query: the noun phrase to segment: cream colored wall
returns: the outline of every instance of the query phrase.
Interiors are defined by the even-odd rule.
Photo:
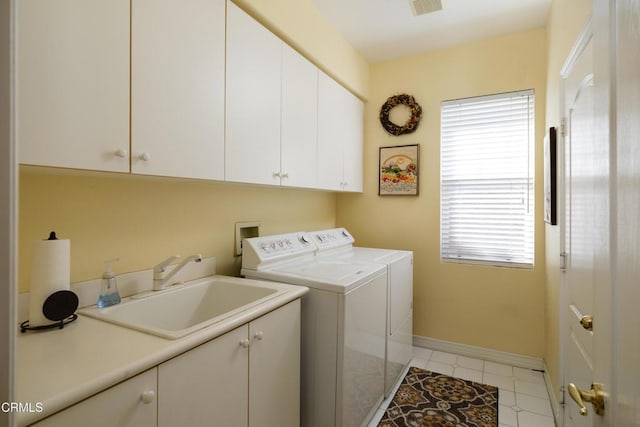
[[[547,65],[547,91],[546,114],[546,128],[554,126],[559,127],[561,118],[560,107],[560,70],[585,22],[591,11],[592,0],[553,0],[547,27],[548,58]],[[545,359],[554,390],[558,390],[561,383],[559,376],[559,341],[560,337],[559,322],[559,306],[560,276],[559,265],[560,243],[559,227],[545,224],[546,258],[546,281],[545,304],[546,309],[545,322]],[[558,211],[559,218],[562,211]]]
[[[149,268],[172,254],[187,255],[197,253],[217,258],[219,274],[239,275],[240,259],[233,256],[235,221],[260,220],[262,234],[273,234],[299,230],[329,228],[335,224],[335,195],[331,193],[287,189],[252,187],[235,184],[85,172],[65,172],[42,168],[22,168],[20,173],[19,228],[19,290],[24,292],[29,290],[30,253],[33,240],[46,238],[50,230],[55,230],[61,238],[71,239],[71,278],[74,282],[100,277],[106,259],[118,257],[122,260],[114,265],[117,274]]]
[[[311,0],[233,0],[238,5],[307,57],[324,71],[362,99],[367,100],[369,96],[369,64],[320,13]]]
[[[544,229],[542,218],[542,143],[544,131],[546,77],[546,31],[540,29],[372,65],[370,101],[365,109],[364,195],[338,195],[337,224],[348,228],[355,235],[357,245],[409,249],[414,251],[414,334],[444,340],[538,357],[544,355],[544,282],[545,278]],[[518,90],[535,88],[536,104],[536,239],[535,268],[531,270],[512,269],[441,263],[439,256],[439,173],[440,103],[444,100]],[[420,197],[381,197],[377,195],[378,146],[420,143]],[[412,134],[393,138],[385,133],[378,121],[379,108],[389,96],[405,92],[413,95],[423,108],[424,116],[418,130]]]

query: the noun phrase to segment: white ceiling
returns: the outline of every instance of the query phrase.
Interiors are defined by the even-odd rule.
[[[322,13],[369,62],[376,63],[399,57],[507,34],[539,28],[546,26],[551,0],[442,0],[442,10],[419,16],[413,16],[410,0],[312,0]]]

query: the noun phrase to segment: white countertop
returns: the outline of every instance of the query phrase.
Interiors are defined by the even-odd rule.
[[[16,358],[16,401],[35,404],[39,401],[43,406],[44,411],[19,413],[17,418],[18,426],[28,425],[155,366],[196,346],[208,341],[304,295],[309,290],[305,287],[282,284],[289,291],[235,316],[176,340],[165,339],[80,315],[77,320],[61,329],[54,329],[47,331],[18,334]],[[251,280],[254,285],[262,282]]]

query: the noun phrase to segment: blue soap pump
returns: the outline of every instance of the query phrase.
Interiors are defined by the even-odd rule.
[[[105,261],[106,266],[106,270],[103,274],[102,279],[100,295],[97,302],[97,306],[100,308],[111,306],[121,302],[121,298],[118,291],[115,276],[112,270],[112,263],[118,261],[120,258],[115,258],[110,260]]]

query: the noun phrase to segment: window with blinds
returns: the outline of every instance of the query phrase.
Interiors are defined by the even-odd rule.
[[[441,106],[441,260],[532,268],[534,259],[534,90],[523,91],[446,101]]]

